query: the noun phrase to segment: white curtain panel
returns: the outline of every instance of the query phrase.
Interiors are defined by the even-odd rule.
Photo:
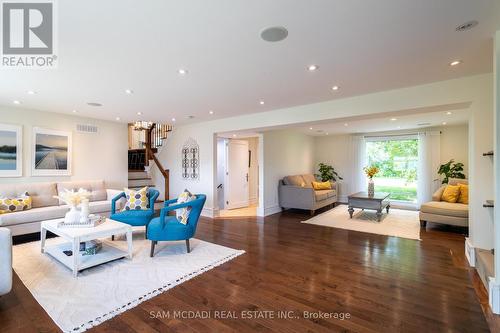
[[[437,173],[440,163],[440,132],[436,131],[431,132],[418,133],[418,155],[417,186],[417,203],[418,209],[424,203],[430,201],[433,193],[440,186],[439,178]]]
[[[351,179],[350,194],[358,192],[367,190],[367,181],[363,169],[367,165],[366,146],[366,142],[364,136],[351,136],[351,150],[352,154],[351,165]]]

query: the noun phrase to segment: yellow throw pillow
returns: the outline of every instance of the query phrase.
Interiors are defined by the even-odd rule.
[[[0,210],[0,215],[5,214],[10,212],[7,210]]]
[[[138,210],[146,210],[150,208],[148,195],[149,191],[147,186],[137,190],[138,191],[125,188],[124,190],[126,197],[127,203],[126,201],[125,207],[121,211]]]
[[[3,211],[3,213],[15,212],[19,211],[28,210],[32,208],[32,199],[27,192],[25,192],[16,198],[0,198],[0,211]]]
[[[458,185],[447,185],[442,195],[441,200],[447,202],[452,203],[456,203],[459,197],[460,193],[460,186]]]
[[[468,204],[468,185],[459,183],[460,193],[459,197],[457,202],[464,204]]]
[[[312,182],[312,187],[313,185],[314,190],[331,190],[331,183],[328,181],[324,182]]]

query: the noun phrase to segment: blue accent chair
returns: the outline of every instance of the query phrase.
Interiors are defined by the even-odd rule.
[[[140,210],[116,211],[116,202],[122,198],[126,198],[125,192],[122,192],[118,195],[112,199],[111,208],[111,212],[110,219],[131,225],[132,226],[146,226],[146,231],[151,220],[154,216],[154,204],[159,195],[159,191],[150,187],[148,192],[149,200],[149,204],[150,208],[147,210]],[[114,236],[111,238],[114,239]]]
[[[185,240],[188,254],[190,251],[189,239],[193,237],[196,231],[197,224],[202,210],[206,200],[206,196],[198,193],[195,200],[179,204],[175,204],[177,199],[170,200],[165,203],[165,207],[161,210],[160,217],[157,217],[151,220],[147,229],[147,239],[152,240],[150,257],[153,257],[155,245],[160,241],[174,241]],[[191,207],[191,209],[186,226],[179,222],[175,216],[168,216],[168,212],[174,210],[186,207]]]

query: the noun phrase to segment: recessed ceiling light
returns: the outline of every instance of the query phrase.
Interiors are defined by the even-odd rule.
[[[142,115],[142,112],[137,112],[137,115],[140,115],[138,116]]]
[[[446,115],[451,115],[452,113],[453,112],[450,111],[446,112]]]
[[[261,38],[265,41],[272,42],[276,42],[284,40],[288,35],[288,32],[286,28],[278,26],[274,27],[270,27],[265,29],[261,31]]]
[[[313,130],[313,127],[310,127],[309,130]]]
[[[178,73],[181,75],[185,75],[189,72],[185,69],[182,68],[178,70]]]
[[[120,121],[122,119],[119,117],[114,118],[117,120],[115,121]]]
[[[20,101],[16,100],[15,101],[14,99],[13,104],[19,105],[22,103]]]
[[[134,93],[134,91],[130,89],[126,89],[125,92],[126,94],[130,95]]]
[[[176,120],[176,118],[172,118],[172,121],[175,122]]]
[[[265,103],[262,99],[259,103],[260,105],[264,105]]]
[[[214,113],[214,111],[210,110],[209,113],[211,115],[215,114]]]
[[[73,113],[77,113],[77,110],[72,110]]]
[[[328,131],[327,133],[326,131],[325,135],[329,135]]]
[[[336,85],[332,87],[332,90],[336,91],[339,90],[339,86],[336,86]]]
[[[348,125],[348,123],[344,123],[344,126],[347,127]]]
[[[456,66],[462,63],[462,61],[460,60],[457,60],[453,61],[448,65],[452,66]]]
[[[308,68],[309,71],[314,71],[318,69],[319,67],[317,65],[311,64],[313,65],[309,65]]]
[[[99,107],[103,105],[101,103],[93,102],[88,102],[87,105],[95,107]]]
[[[446,122],[442,122],[442,125],[447,125],[447,123]]]
[[[233,137],[236,137],[238,135],[234,134],[233,133]]]
[[[28,93],[27,94],[31,95],[35,95],[36,93],[36,91],[30,90],[26,92]]]
[[[457,28],[456,26],[456,31],[460,31],[458,32],[465,31],[471,29],[476,26],[478,25],[478,21],[474,20],[472,20],[460,25]]]
[[[392,118],[389,120],[394,121],[398,120],[396,119],[398,118]]]

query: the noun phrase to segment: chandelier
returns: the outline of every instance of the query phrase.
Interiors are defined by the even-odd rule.
[[[151,128],[153,124],[152,122],[140,121],[136,121],[133,125],[133,129],[137,131],[147,130],[151,129]]]

